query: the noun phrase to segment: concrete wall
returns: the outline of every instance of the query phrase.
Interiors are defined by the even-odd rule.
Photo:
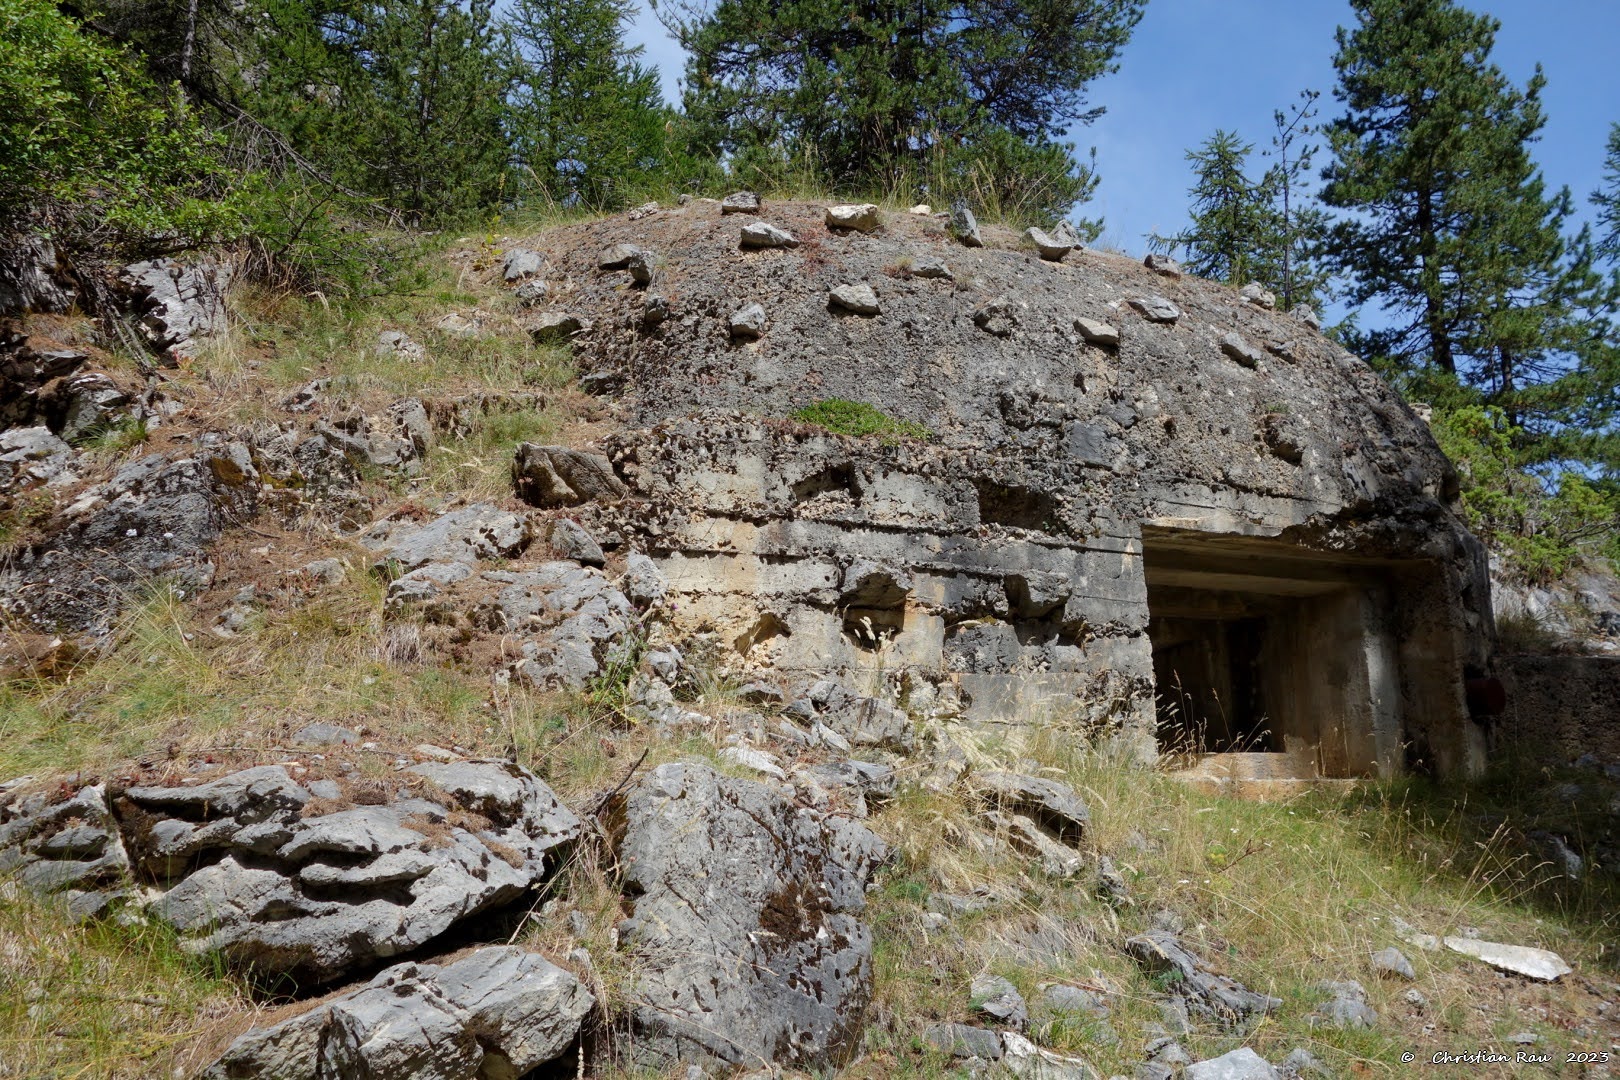
[[[1620,657],[1540,656],[1498,656],[1494,667],[1507,692],[1507,709],[1493,724],[1492,751],[1513,752],[1546,763],[1567,763],[1589,752],[1606,762],[1620,762]]]

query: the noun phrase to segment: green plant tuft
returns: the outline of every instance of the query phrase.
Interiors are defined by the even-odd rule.
[[[932,433],[924,425],[891,417],[870,404],[839,399],[827,399],[797,410],[790,415],[793,419],[819,426],[832,433],[856,437],[880,436],[887,445],[902,439],[928,439]]]

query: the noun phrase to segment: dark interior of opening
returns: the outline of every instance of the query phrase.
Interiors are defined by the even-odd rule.
[[[1156,683],[1160,746],[1175,752],[1271,752],[1283,749],[1270,724],[1261,667],[1268,622],[1264,616],[1212,617],[1169,616],[1153,616],[1149,627]]]

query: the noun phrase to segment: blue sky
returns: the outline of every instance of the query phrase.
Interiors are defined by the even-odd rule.
[[[1120,72],[1093,85],[1091,100],[1109,110],[1101,120],[1070,135],[1082,151],[1096,145],[1102,182],[1095,200],[1080,212],[1105,218],[1104,243],[1137,253],[1144,251],[1148,231],[1173,232],[1183,223],[1190,172],[1183,154],[1219,127],[1231,128],[1261,147],[1270,139],[1272,111],[1295,100],[1301,88],[1321,89],[1324,118],[1338,107],[1331,99],[1334,27],[1353,22],[1348,4],[1324,0],[1149,0],[1146,14],[1120,59]],[[1534,152],[1552,187],[1569,184],[1586,210],[1585,197],[1598,183],[1609,124],[1620,119],[1620,0],[1474,0],[1468,7],[1490,12],[1502,22],[1493,59],[1521,86],[1540,61],[1549,81],[1542,100],[1549,121]],[[666,97],[676,102],[683,57],[641,0],[642,9],[630,34],[661,72]]]

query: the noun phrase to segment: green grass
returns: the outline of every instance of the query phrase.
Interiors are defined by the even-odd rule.
[[[932,432],[921,424],[891,417],[870,404],[839,399],[827,399],[799,409],[791,414],[792,419],[815,425],[835,434],[857,437],[877,436],[888,444],[902,439],[926,440]]]

